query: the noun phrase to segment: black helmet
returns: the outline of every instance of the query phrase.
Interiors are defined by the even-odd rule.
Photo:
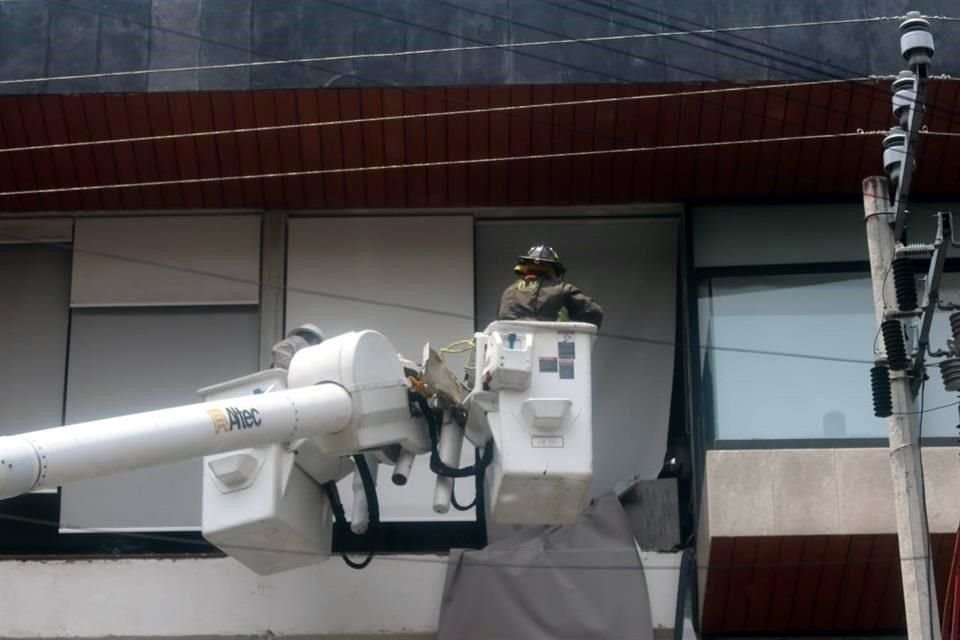
[[[520,265],[531,264],[545,264],[553,267],[556,271],[558,275],[562,275],[566,270],[560,259],[558,254],[552,247],[545,245],[535,245],[529,249],[525,255],[518,256],[518,264],[515,270],[519,269]]]

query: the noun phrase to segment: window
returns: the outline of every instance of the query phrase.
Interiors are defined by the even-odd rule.
[[[699,303],[701,383],[703,417],[708,431],[717,442],[752,440],[785,440],[887,439],[886,422],[873,416],[869,374],[873,359],[872,342],[877,335],[869,275],[859,272],[809,275],[780,275],[709,278],[701,282]],[[955,435],[956,407],[933,408],[954,404],[958,398],[944,391],[935,366],[924,391],[923,437],[947,437]],[[931,334],[934,347],[944,345],[949,329],[945,312],[937,313]],[[943,297],[954,298],[960,289],[960,275],[947,274],[941,289]]]

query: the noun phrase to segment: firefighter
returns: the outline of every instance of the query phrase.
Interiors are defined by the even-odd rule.
[[[498,320],[570,321],[590,323],[600,327],[603,317],[603,309],[581,290],[563,279],[566,270],[554,248],[544,245],[538,245],[530,248],[526,254],[519,256],[514,271],[519,276],[517,281],[505,290],[501,298]]]

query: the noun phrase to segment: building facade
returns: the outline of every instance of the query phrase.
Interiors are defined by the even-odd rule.
[[[956,75],[957,25],[949,2],[877,3],[608,2],[532,0],[40,1],[0,2],[0,260],[5,304],[0,354],[8,364],[0,390],[0,435],[191,402],[196,389],[268,366],[270,346],[290,328],[312,321],[330,335],[358,328],[379,329],[407,356],[470,336],[492,320],[517,253],[540,241],[558,247],[573,281],[601,302],[607,314],[594,353],[594,496],[632,479],[670,478],[677,488],[676,546],[641,549],[653,623],[662,636],[671,634],[678,598],[693,597],[701,636],[902,635],[903,621],[884,421],[872,416],[869,383],[875,333],[860,190],[862,177],[882,174],[880,132],[891,126],[889,76],[900,70],[897,24],[909,8],[929,14],[938,45],[934,72]],[[0,595],[0,637],[194,636],[433,637],[440,609],[448,549],[479,546],[501,534],[473,510],[440,517],[431,510],[432,477],[422,460],[403,489],[383,481],[384,553],[361,573],[335,561],[259,579],[200,538],[200,461],[193,461],[85,482],[0,503],[0,574],[13,588]],[[929,512],[941,595],[957,522],[956,401],[933,376],[925,386],[923,424]],[[926,135],[920,151],[910,234],[929,235],[932,214],[958,200],[953,138]],[[957,81],[939,76],[931,81],[926,122],[932,135],[957,131]],[[960,296],[956,264],[949,260],[943,295]],[[696,552],[696,572],[681,571],[682,548]],[[946,318],[937,318],[935,344],[950,336]],[[474,490],[462,482],[457,497],[467,504]]]

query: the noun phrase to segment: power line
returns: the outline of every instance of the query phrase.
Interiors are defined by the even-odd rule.
[[[568,34],[546,29],[537,25],[521,22],[495,14],[487,12],[452,4],[447,0],[429,0],[435,3],[506,23],[511,26],[526,28],[557,37],[566,37]],[[716,81],[723,81],[721,77],[695,69],[671,63],[667,63],[660,59],[643,56],[630,52],[596,43],[584,43],[589,46],[620,55],[626,55],[632,58],[645,61],[690,73]],[[332,0],[312,0],[349,9],[363,14],[374,15],[402,24],[463,39],[462,37],[447,31],[410,22],[406,20],[381,14],[377,14]],[[763,61],[757,61],[744,58],[727,53],[718,52],[706,47],[679,40],[685,45],[704,50],[711,55],[719,55],[770,69],[776,69]],[[828,112],[838,113],[849,119],[851,115],[851,111],[841,111],[832,108],[828,105],[814,105],[811,100],[799,100],[790,96],[789,91],[783,98],[788,102],[793,102],[802,104],[808,109],[812,107]],[[739,108],[741,113],[760,117],[766,119],[772,119],[770,114],[766,112],[751,112],[743,108]],[[626,80],[614,74],[604,72],[599,74],[618,82]],[[726,105],[705,99],[704,103],[722,109]],[[544,60],[540,56],[519,52],[521,54],[535,59]],[[569,68],[580,70],[582,68],[567,64]],[[594,74],[598,72],[591,70]],[[769,56],[760,56],[764,58]]]
[[[749,44],[807,61],[811,63],[835,69],[843,73],[849,73],[849,71],[838,65],[805,54],[766,43],[752,40],[742,35],[738,35],[731,32],[723,32],[729,37]],[[624,4],[659,17],[663,16],[699,27],[707,26],[689,19],[667,13],[659,9],[654,9],[631,0],[623,0]],[[714,38],[709,40],[719,45],[733,47],[724,40]],[[611,7],[611,11],[625,15],[635,15],[617,7]],[[778,58],[782,62],[796,66],[801,66],[789,60]],[[652,22],[640,16],[635,16],[646,22]],[[763,53],[749,50],[756,55],[763,55]],[[906,16],[897,16],[898,20],[906,19]],[[815,69],[813,72],[831,75]],[[581,1],[596,5],[588,0]],[[652,21],[662,25],[667,23]],[[810,69],[804,65],[804,68]]]
[[[253,50],[227,43],[216,41],[183,31],[135,21],[128,18],[58,0],[45,0],[69,9],[141,26],[150,29],[251,54],[264,58],[276,58]],[[493,43],[463,37],[450,32],[414,23],[401,19],[362,9],[352,5],[326,0],[313,0],[382,19],[386,19],[416,28],[441,34],[482,45],[489,46]],[[627,82],[625,79],[598,71],[574,66],[552,59],[518,50],[518,54],[559,66],[583,71],[618,81]],[[702,73],[695,69],[672,65],[661,60],[648,59],[653,63],[674,68],[715,80],[722,79]],[[379,86],[394,87],[398,85],[373,80],[350,71],[342,74],[366,81]],[[448,103],[458,103],[470,106],[478,106],[469,102],[450,98],[444,94],[443,100]],[[317,69],[336,75],[336,72],[326,68],[308,64],[301,64],[307,68]],[[535,27],[530,27],[541,32],[565,37],[565,34],[559,34]],[[765,112],[758,113],[750,114],[767,119],[774,117]],[[560,125],[570,131],[584,133],[573,126]],[[608,139],[621,143],[626,142],[614,136]],[[529,122],[538,122],[533,116],[528,114]],[[420,90],[416,92],[436,97],[428,92]],[[552,127],[556,124],[551,120],[548,124]],[[510,20],[505,20],[511,24],[517,24]],[[721,104],[709,102],[717,107]],[[590,135],[596,135],[591,129]],[[611,51],[620,52],[612,48]]]
[[[714,44],[757,56],[763,59],[771,59],[812,73],[816,75],[836,79],[840,76],[786,58],[772,56],[763,50],[772,51],[806,61],[812,64],[835,69],[845,74],[860,75],[856,71],[791,50],[756,41],[735,33],[725,33],[729,40],[704,35],[709,27],[696,21],[670,14],[659,8],[646,7],[633,0],[623,0],[624,4],[653,15],[655,18],[646,17],[614,5],[609,6],[611,12],[635,18],[646,23],[669,29],[680,29],[685,28],[661,19],[665,17],[701,28],[702,33],[695,31],[691,32],[695,39],[701,39]],[[699,46],[683,40],[672,38],[670,39],[681,44],[764,67],[773,71],[783,72],[796,77],[810,79],[796,72],[722,53],[708,47]],[[956,110],[944,107],[922,104],[931,113],[943,113],[952,118],[959,114]],[[548,0],[536,0],[595,18],[606,20],[604,17],[571,8],[567,3],[562,5]],[[884,97],[889,99],[890,91],[868,86],[865,89],[869,92],[880,92]],[[592,0],[579,0],[585,4],[604,9],[609,8]],[[637,30],[641,27],[613,21],[616,25]],[[731,43],[730,40],[739,40],[752,46],[748,47]],[[860,88],[852,86],[844,88],[852,94]],[[752,49],[753,45],[762,49]]]
[[[760,60],[754,60],[731,54],[718,51],[710,47],[671,37],[671,41],[701,50],[712,55],[718,55],[803,79],[808,80],[809,76],[770,65],[767,61],[771,59],[813,73],[817,77],[824,75],[832,79],[839,79],[839,77],[814,67],[781,57],[773,56],[765,52],[693,31],[694,39],[702,39],[714,44],[757,56]],[[683,27],[658,19],[648,18],[613,5],[609,6],[590,0],[579,0],[584,4],[638,19],[646,23],[669,29],[682,29]],[[608,17],[574,8],[568,3],[549,0],[535,0],[543,4],[631,29],[640,29],[648,33],[658,33],[645,30],[634,24],[628,25]],[[725,35],[749,44],[806,60],[818,65],[842,69],[836,65],[822,62],[817,59],[785,49],[754,41],[741,35],[731,33]],[[827,105],[815,105],[809,100],[800,100],[790,97],[789,92],[785,98],[789,102],[802,103],[808,109],[812,107],[830,113],[836,113],[849,119],[851,112],[838,110]],[[630,0],[623,0],[627,5],[635,7],[659,17],[671,15],[661,10],[648,8]],[[946,114],[953,121],[958,112],[948,108],[929,105],[928,112]],[[711,27],[688,19],[671,16],[675,19],[702,28],[700,32],[707,32]],[[889,91],[866,85],[867,92],[879,92],[889,100]],[[860,87],[856,86],[842,87],[853,97]],[[628,55],[633,55],[620,49],[606,49]],[[844,71],[860,75],[845,68]],[[444,0],[432,0],[439,3]]]
[[[861,82],[879,80],[878,76],[864,77],[730,87],[599,98],[589,98],[574,100],[470,109],[460,109],[444,111],[323,121],[199,131],[179,133],[104,139],[0,148],[0,153],[10,153],[116,144],[162,141],[222,135],[361,124],[456,116],[461,116],[574,106],[605,104],[706,95],[725,94],[831,84],[846,82]]]
[[[271,60],[278,60],[275,56],[270,55],[248,48],[216,40],[179,30],[134,20],[99,10],[59,0],[44,0],[49,4],[54,4],[72,10],[143,27],[149,30],[174,35],[198,42],[209,44]],[[470,107],[478,107],[475,103],[450,97],[446,95],[440,96],[433,92],[420,88],[402,87],[396,83],[382,82],[351,71],[336,71],[319,65],[298,62],[297,65],[306,69],[323,71],[335,77],[346,76],[369,83],[373,86],[392,88],[402,88],[413,93],[434,99],[439,99],[448,104],[458,104]],[[584,133],[572,125],[556,125],[573,132]],[[529,121],[553,126],[553,122],[538,121],[528,114]],[[624,141],[615,136],[607,139],[620,143]],[[554,61],[553,64],[564,66],[562,62]],[[375,13],[371,15],[382,17]]]
[[[0,192],[0,197],[6,197],[74,192],[100,191],[104,190],[198,184],[228,181],[238,181],[352,173],[375,171],[484,164],[503,162],[555,159],[617,154],[725,147],[750,144],[773,143],[884,135],[886,131],[860,131],[854,132],[789,136],[682,144],[647,146],[567,152],[454,160],[388,164],[368,166],[265,173],[147,181],[101,185],[90,185],[22,190]]]
[[[358,13],[392,21],[407,26],[455,38],[464,41],[482,44],[491,44],[480,40],[470,38],[451,32],[393,16],[364,9],[336,0],[310,0],[338,7]],[[625,55],[629,57],[716,81],[724,81],[724,79],[696,68],[680,65],[591,42],[584,42],[589,46],[620,55]],[[495,14],[452,4],[444,0],[429,0],[435,3],[505,23],[513,27],[525,28],[556,37],[569,38],[568,34],[547,29],[537,25],[521,22]],[[629,83],[630,80],[615,74],[561,62],[554,59],[518,50],[516,53],[536,60],[599,76],[613,81]],[[750,64],[771,68],[762,62],[753,61],[724,53],[708,50],[710,54],[741,60]],[[814,105],[808,100],[798,100],[786,94],[786,101],[801,102],[808,108],[812,106],[827,111],[836,111],[828,106]],[[741,108],[741,112],[767,119],[774,119],[767,111],[758,112],[749,112]],[[724,104],[705,100],[704,102],[723,109]],[[849,112],[841,112],[849,118]]]
[[[304,58],[292,60],[274,60],[245,63],[233,63],[229,65],[212,65],[152,70],[139,70],[133,71],[23,79],[3,80],[0,84],[32,82],[50,80],[87,79],[145,73],[185,71],[279,64],[308,63],[320,61],[332,61],[420,54],[530,46],[542,46],[550,44],[585,43],[634,38],[673,37],[684,35],[699,35],[707,33],[721,33],[829,25],[865,23],[903,19],[903,16],[885,16],[883,17],[856,18],[833,20],[722,28],[705,28],[694,30],[667,32],[649,32],[617,36],[602,36],[594,38],[567,38],[560,40],[553,40],[511,44],[496,44],[484,43],[468,47],[454,47],[435,49],[415,50],[403,52],[386,52],[317,58]],[[156,29],[224,46],[225,45],[197,36],[169,29],[133,22],[151,29]],[[54,0],[49,0],[70,8],[95,14],[104,17],[127,20],[123,18]],[[400,21],[416,28],[426,29],[453,36],[460,37],[452,33],[412,23]],[[394,20],[394,18],[340,4],[341,7],[359,11],[366,14]],[[553,59],[537,58],[563,66],[570,66]],[[473,11],[512,23],[510,20],[489,14]],[[610,51],[632,55],[617,49],[607,49]],[[251,50],[246,52],[263,57],[263,55]],[[694,69],[684,69],[692,73],[699,73]],[[660,61],[650,60],[659,64],[667,64]],[[761,64],[753,61],[745,60],[752,64]],[[240,46],[231,48],[243,50]],[[599,73],[592,70],[587,70],[593,73]],[[459,6],[463,10],[472,11]]]
[[[472,45],[468,46],[420,49],[390,52],[377,52],[317,57],[311,57],[205,65],[200,65],[81,74],[9,79],[0,80],[0,85],[13,85],[44,82],[83,80],[159,74],[222,70],[326,62],[337,62],[364,59],[374,59],[498,50],[504,50],[596,42],[626,41],[644,39],[685,36],[714,33],[726,33],[866,23],[896,20],[902,20],[904,16],[877,17],[743,26],[738,27],[710,28],[682,31],[630,34],[610,36],[574,37],[560,39]]]
[[[186,38],[252,54],[264,58],[276,58],[253,50],[227,43],[211,40],[204,37],[170,28],[135,21],[128,18],[58,0],[45,0],[49,3],[53,3],[66,8],[141,26],[148,29],[176,35]],[[461,40],[489,46],[491,43],[464,37],[450,32],[414,23],[398,18],[361,9],[355,6],[326,0],[314,0],[381,19],[385,19],[416,28],[457,38]],[[518,54],[559,66],[584,71],[610,79],[627,82],[625,79],[594,70],[580,68],[552,59],[518,50]],[[638,56],[616,49],[606,49],[657,64],[716,80],[723,80],[701,72],[696,69],[681,67],[660,60]],[[369,82],[375,85],[393,87],[397,85],[373,80],[350,71],[341,74]],[[448,103],[459,103],[471,106],[478,106],[469,102],[450,98],[445,95],[442,99]],[[749,113],[767,120],[774,117],[765,111]],[[304,67],[317,69],[336,75],[336,71],[304,63]],[[532,29],[557,36],[566,37],[565,35],[528,25]],[[499,20],[503,20],[510,24],[519,24],[514,21],[497,16],[490,16]],[[562,128],[583,133],[573,126],[562,124]],[[608,139],[623,143],[616,135]],[[530,122],[538,122],[531,115],[527,114]],[[723,108],[722,104],[706,101],[711,104]],[[484,13],[473,10],[463,9],[478,14]],[[433,95],[425,91],[417,91],[426,95]],[[547,123],[552,127],[556,124],[551,121]],[[590,130],[589,135],[595,135],[595,131]],[[747,110],[739,109],[744,114]],[[809,100],[804,103],[810,105]],[[789,94],[785,97],[790,100]]]

